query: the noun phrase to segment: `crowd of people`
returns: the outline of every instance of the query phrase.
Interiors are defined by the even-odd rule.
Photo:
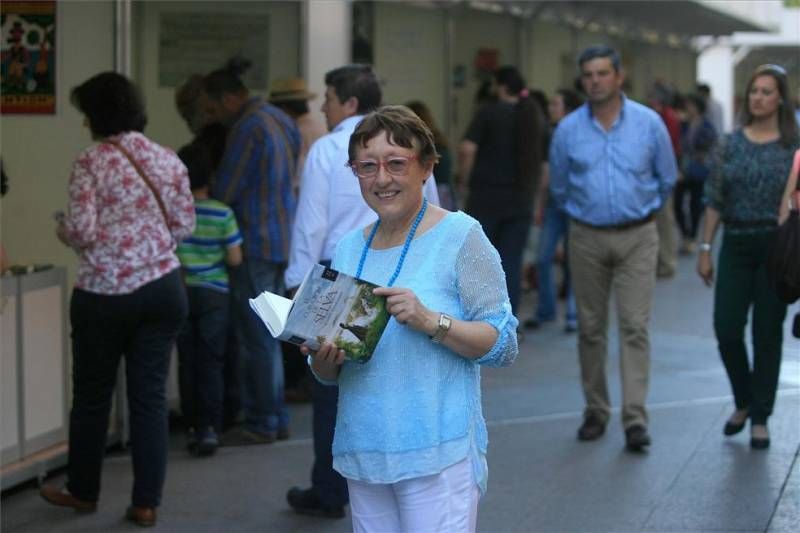
[[[74,364],[67,485],[41,488],[47,502],[89,513],[96,509],[111,401],[120,359],[125,358],[134,483],[128,519],[143,527],[155,524],[167,467],[168,416],[166,386],[171,349],[177,345],[181,410],[189,453],[209,457],[221,446],[260,445],[290,438],[286,382],[297,388],[308,377],[313,414],[314,455],[309,488],[289,487],[286,502],[299,513],[342,519],[349,503],[354,531],[475,531],[479,498],[487,486],[487,432],[480,403],[480,366],[510,366],[518,353],[523,331],[544,327],[559,315],[553,260],[564,259],[564,331],[575,332],[586,410],[576,438],[590,442],[604,435],[611,411],[606,374],[609,305],[614,295],[619,325],[624,441],[626,450],[639,454],[651,444],[646,404],[650,369],[649,321],[657,277],[674,276],[677,253],[697,254],[697,274],[710,286],[715,279],[711,252],[718,225],[724,226],[715,291],[714,326],[736,406],[723,431],[727,436],[740,432],[750,418],[753,449],[769,447],[767,422],[775,401],[786,306],[772,293],[765,274],[766,250],[788,208],[800,161],[799,138],[784,70],[776,64],[759,67],[748,82],[741,126],[725,135],[718,106],[703,83],[683,97],[662,82],[654,83],[645,106],[624,94],[625,73],[617,50],[597,44],[579,54],[576,87],[558,89],[550,98],[531,88],[513,65],[495,70],[454,155],[424,102],[384,106],[380,80],[370,65],[344,65],[325,74],[324,128],[309,114],[310,93],[302,79],[275,80],[268,98],[252,95],[241,79],[250,63],[237,58],[212,73],[190,77],[176,92],[176,106],[195,138],[175,154],[145,137],[146,113],[137,87],[118,73],[101,73],[72,90],[72,99],[96,143],[77,156],[69,183],[69,209],[56,235],[81,258],[70,308]],[[317,351],[278,344],[250,308],[249,299],[265,291],[292,296],[309,270],[318,263],[377,284],[392,317],[369,365],[346,362],[343,351],[326,342]],[[540,228],[536,263],[538,298],[533,316],[519,325],[526,242],[533,226]],[[744,333],[749,308],[753,309],[753,364],[749,365]],[[681,246],[671,241],[678,224]]]

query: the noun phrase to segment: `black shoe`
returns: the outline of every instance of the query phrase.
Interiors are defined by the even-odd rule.
[[[746,424],[749,414],[749,412],[740,423],[731,422],[731,419],[726,422],[723,431],[724,435],[729,436],[734,435],[742,431]],[[731,418],[736,414],[735,412]]]
[[[219,446],[219,438],[213,427],[209,427],[204,431],[200,433],[197,440],[196,449],[198,455],[205,456],[213,455]]]
[[[644,447],[651,445],[651,439],[645,426],[636,424],[630,427],[625,430],[626,447],[628,451],[636,452],[640,452],[644,451]]]
[[[185,437],[186,441],[186,449],[191,453],[196,453],[197,449],[198,441],[196,432],[193,427],[189,427],[186,431]]]
[[[589,414],[584,420],[578,431],[577,436],[578,440],[585,441],[589,441],[596,440],[604,434],[606,425],[594,414]]]
[[[751,427],[751,438],[750,442],[751,448],[761,450],[769,448],[770,444],[770,440],[768,432],[765,424],[752,424]],[[758,433],[761,426],[764,428],[764,435],[754,436],[754,428]]]
[[[292,487],[287,494],[287,501],[294,511],[300,514],[337,519],[345,518],[344,506],[329,506],[324,504],[319,498],[313,488],[306,489],[302,489],[298,487]]]
[[[534,318],[531,318],[526,320],[523,324],[524,328],[529,329],[538,329],[541,325],[540,321]]]
[[[577,330],[577,325],[573,323],[569,322],[567,322],[564,328],[564,332],[568,334],[575,333]]]

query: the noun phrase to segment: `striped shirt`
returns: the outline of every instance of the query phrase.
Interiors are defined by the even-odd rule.
[[[213,196],[233,208],[244,238],[244,257],[279,263],[288,262],[290,231],[296,205],[296,201],[292,189],[292,182],[301,142],[299,131],[290,117],[276,107],[266,102],[261,97],[253,97],[246,103],[240,116],[228,134],[225,153],[216,174],[216,179],[213,188]]]
[[[196,228],[192,235],[183,240],[178,246],[176,251],[182,266],[186,285],[207,288],[227,292],[229,287],[225,260],[227,249],[242,244],[242,239],[232,210],[220,202],[209,199],[195,199]]]

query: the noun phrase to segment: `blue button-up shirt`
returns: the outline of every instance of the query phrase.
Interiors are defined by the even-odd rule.
[[[602,226],[616,225],[643,219],[661,207],[668,197],[677,178],[677,167],[669,135],[659,115],[650,109],[624,97],[620,115],[607,132],[592,113],[589,104],[585,104],[561,120],[554,133],[549,152],[550,191],[556,204],[572,218],[591,225]]]
[[[244,254],[246,258],[260,259],[283,264],[288,260],[290,232],[296,205],[291,179],[294,174],[301,141],[299,131],[291,118],[276,107],[264,101],[258,96],[248,101],[240,116],[229,132],[224,156],[216,172],[216,179],[213,189],[214,197],[233,208],[244,238]]]

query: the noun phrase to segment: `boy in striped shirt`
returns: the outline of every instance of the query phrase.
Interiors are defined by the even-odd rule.
[[[189,145],[180,150],[178,154],[188,169],[192,193],[195,201],[196,228],[193,234],[178,245],[177,254],[181,261],[190,309],[189,318],[177,341],[179,357],[179,385],[182,411],[187,424],[187,446],[192,453],[211,456],[218,448],[222,421],[224,381],[224,363],[229,314],[229,281],[227,267],[238,266],[242,262],[241,237],[233,211],[227,206],[209,197],[209,181],[217,162],[213,145],[221,141],[224,147],[224,131],[206,129]]]

